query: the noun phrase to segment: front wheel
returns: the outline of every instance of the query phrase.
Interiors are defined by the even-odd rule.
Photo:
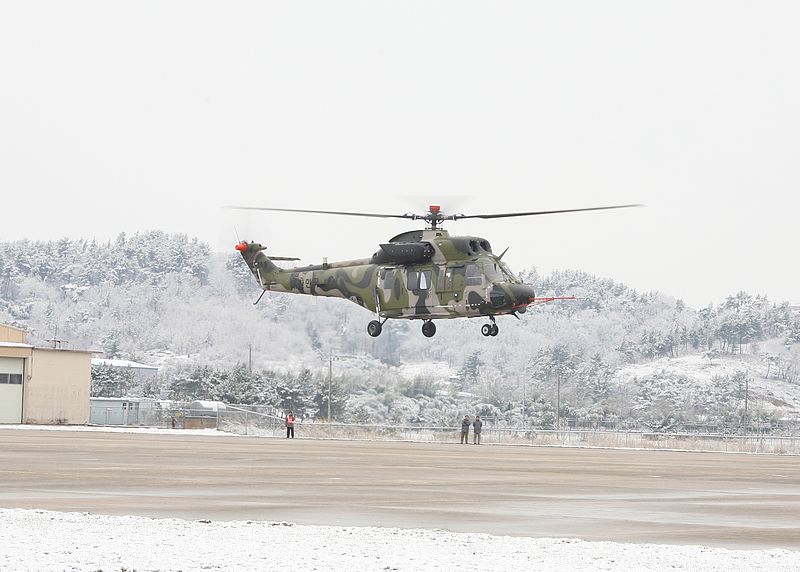
[[[491,324],[491,330],[490,335],[493,336],[497,336],[499,332],[499,327],[496,325],[498,324]]]
[[[425,337],[430,337],[434,336],[436,332],[436,328],[435,324],[431,321],[427,321],[423,323],[422,332]]]
[[[487,336],[487,337],[491,335],[492,335],[493,327],[492,329],[492,324],[486,324],[482,325],[481,330],[482,335]]]
[[[373,320],[368,323],[367,330],[368,334],[373,337],[376,337],[380,335],[382,331],[382,323],[376,320]]]

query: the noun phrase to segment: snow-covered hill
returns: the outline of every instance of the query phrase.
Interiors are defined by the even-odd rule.
[[[740,419],[746,392],[750,410],[780,417],[797,407],[800,376],[800,317],[791,305],[740,292],[713,306],[694,310],[679,300],[657,292],[639,292],[612,280],[576,271],[560,271],[541,277],[532,269],[524,277],[542,295],[574,294],[578,300],[533,307],[519,320],[501,316],[499,337],[480,336],[481,320],[442,320],[434,338],[423,337],[416,322],[390,320],[379,338],[368,337],[364,328],[373,315],[348,301],[269,293],[254,307],[260,290],[238,254],[217,255],[197,240],[155,231],[102,244],[84,240],[0,243],[0,321],[27,328],[32,342],[42,344],[56,334],[73,348],[103,349],[108,357],[120,357],[161,367],[160,385],[188,398],[279,401],[270,405],[314,412],[326,404],[328,374],[342,397],[338,414],[371,421],[455,420],[466,411],[485,413],[511,425],[520,423],[524,397],[526,419],[546,427],[554,422],[556,401],[561,406],[560,417],[614,421],[632,418],[652,424]],[[131,387],[129,391],[154,391],[158,388]]]
[[[663,358],[640,364],[630,364],[622,367],[615,375],[615,382],[626,387],[648,379],[662,379],[676,381],[675,386],[669,389],[682,399],[690,400],[693,394],[712,394],[720,379],[730,380],[747,379],[748,398],[752,404],[769,412],[776,410],[787,412],[800,411],[800,384],[789,382],[775,375],[766,376],[768,368],[763,358],[750,355],[738,356],[722,355],[710,359],[698,354],[671,358]],[[734,387],[740,399],[745,397],[738,394],[745,388]]]

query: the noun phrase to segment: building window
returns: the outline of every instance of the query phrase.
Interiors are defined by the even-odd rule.
[[[0,384],[22,384],[22,374],[12,373],[0,373]]]

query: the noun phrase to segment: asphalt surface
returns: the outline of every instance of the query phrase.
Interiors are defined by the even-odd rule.
[[[349,441],[202,436],[183,434],[152,434],[14,430],[0,429],[0,507],[190,519],[287,521],[301,524],[422,528],[539,537],[565,537],[623,542],[693,544],[746,548],[800,548],[800,457],[687,452]]]

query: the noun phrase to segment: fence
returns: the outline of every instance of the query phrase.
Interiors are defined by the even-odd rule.
[[[485,422],[481,436],[483,444],[558,446],[609,447],[645,449],[670,449],[781,454],[800,454],[800,437],[758,434],[666,433],[641,431],[599,430],[544,430],[489,427]],[[421,442],[459,442],[460,427],[412,426],[399,426],[332,423],[301,421],[296,424],[296,435],[300,438],[364,440],[391,440]],[[282,418],[243,409],[229,407],[226,411],[220,412],[218,430],[239,434],[269,437],[285,437],[285,426]]]
[[[609,428],[578,429],[570,427],[560,430],[525,429],[494,426],[485,420],[482,433],[482,444],[555,446],[612,447],[643,449],[670,449],[799,455],[800,451],[800,438],[797,434],[795,426],[771,429],[782,431],[782,435],[768,433],[768,428],[757,428],[752,432],[735,434],[705,431],[652,432],[644,430]],[[180,408],[161,410],[137,417],[127,416],[122,423],[97,422],[106,425],[141,425],[171,427],[173,418],[177,428],[212,428],[235,434],[268,437],[285,437],[285,426],[283,418],[267,413],[267,408],[228,405],[225,409],[215,411]],[[414,425],[395,426],[389,425],[329,423],[299,420],[296,426],[296,435],[300,438],[429,442],[459,442],[460,427],[449,427]],[[93,412],[107,418],[106,407],[93,407]]]

